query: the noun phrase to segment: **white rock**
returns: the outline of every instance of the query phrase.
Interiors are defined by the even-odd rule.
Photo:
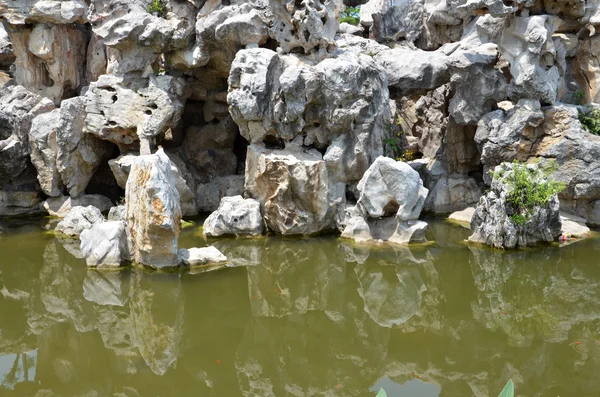
[[[81,206],[74,206],[56,227],[56,231],[64,234],[68,236],[77,237],[85,230],[89,229],[94,225],[105,221],[104,217],[99,209],[93,206],[89,206],[85,207]]]
[[[109,221],[96,224],[89,229],[83,231],[80,236],[81,242],[81,250],[89,267],[119,267],[124,262],[130,260],[130,248],[127,236],[127,226],[125,222],[121,221]]]
[[[218,209],[214,212],[205,220],[203,229],[206,236],[216,237],[224,235],[259,235],[263,233],[264,226],[261,214],[260,205],[258,201],[251,199],[244,199],[240,196],[224,197],[221,201]]]
[[[127,215],[127,222],[133,242],[134,254],[134,260],[138,263],[157,268],[177,266],[178,262],[177,251],[181,217],[181,211],[179,195],[171,168],[169,159],[161,148],[155,154],[138,156],[131,170],[127,181],[125,198]]]
[[[222,254],[218,249],[212,246],[200,248],[180,249],[179,254],[180,261],[184,264],[192,267],[197,266],[208,265],[218,263],[222,263],[227,261],[227,257]]]
[[[124,205],[119,205],[111,208],[110,209],[107,217],[108,221],[126,221],[126,206]]]
[[[476,209],[475,207],[468,207],[463,210],[454,212],[448,216],[448,220],[455,222],[464,227],[470,229],[470,224]]]

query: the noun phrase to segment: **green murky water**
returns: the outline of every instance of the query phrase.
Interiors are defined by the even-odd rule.
[[[515,381],[518,396],[599,396],[600,388],[600,239],[590,239],[563,248],[545,247],[526,252],[498,252],[461,245],[467,231],[437,221],[429,225],[434,244],[411,248],[362,249],[334,238],[300,239],[224,240],[214,244],[241,266],[203,274],[164,274],[132,269],[111,273],[87,270],[83,260],[74,258],[56,238],[42,234],[38,226],[6,229],[0,237],[0,396],[374,396],[381,385],[392,396],[412,397],[457,396],[496,396],[510,377]],[[204,245],[193,229],[186,229],[181,241],[185,247]]]

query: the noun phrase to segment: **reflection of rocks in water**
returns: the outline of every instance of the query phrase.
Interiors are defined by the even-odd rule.
[[[368,260],[362,265],[357,265],[354,269],[360,285],[358,292],[364,301],[364,309],[375,322],[384,327],[401,326],[404,332],[411,332],[417,329],[440,328],[441,323],[438,305],[440,300],[439,277],[430,255],[425,251],[419,252],[415,251],[416,255],[407,247],[400,247],[395,250],[373,250]]]
[[[80,248],[80,239],[76,238],[68,237],[61,233],[57,233],[55,237],[57,241],[61,244],[64,249],[73,256],[80,259],[84,258]]]
[[[537,339],[553,342],[567,341],[570,332],[576,324],[600,320],[600,285],[592,273],[598,265],[596,259],[590,256],[588,264],[580,253],[574,255],[576,249],[586,249],[581,242],[579,247],[571,246],[562,248],[552,247],[540,248],[533,251],[512,251],[500,252],[478,247],[471,247],[471,269],[478,294],[477,300],[471,304],[475,319],[483,323],[487,329],[500,330],[506,333],[511,344],[521,346],[530,346],[533,341]]]
[[[338,253],[335,240],[331,239],[311,240],[298,240],[273,239],[262,247],[261,263],[256,266],[248,267],[248,286],[252,311],[254,316],[278,317],[298,313],[302,314],[312,310],[324,310],[326,305],[332,276],[343,262]]]
[[[260,264],[262,261],[262,252],[271,242],[266,238],[223,238],[225,239],[211,240],[210,244],[216,248],[228,258],[228,262],[235,266],[252,266]]]
[[[94,269],[88,269],[86,275],[83,285],[83,295],[86,300],[102,305],[113,306],[123,306],[127,303],[129,288],[129,273],[124,271],[98,271]]]
[[[180,278],[169,274],[154,274],[142,271],[132,273],[130,300],[130,313],[133,326],[133,341],[138,348],[142,357],[154,374],[163,375],[172,364],[176,362],[182,332],[184,317],[184,298]]]

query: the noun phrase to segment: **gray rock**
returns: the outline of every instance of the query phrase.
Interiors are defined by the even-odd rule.
[[[232,176],[218,177],[205,184],[199,184],[196,191],[196,200],[199,212],[211,212],[216,211],[222,199],[227,196],[233,196],[242,195],[244,192],[244,175],[230,175]]]
[[[0,23],[0,69],[8,68],[14,61],[15,59],[9,37],[4,27]]]
[[[414,42],[419,36],[423,28],[423,20],[424,0],[395,0],[387,1],[371,0],[362,7],[369,10],[363,12],[361,6],[361,24],[370,26],[370,33],[376,41],[397,41],[402,38],[410,42]]]
[[[111,208],[110,209],[107,217],[108,221],[126,221],[126,206],[124,205],[118,205]]]
[[[357,26],[347,23],[344,22],[339,25],[338,32],[342,33],[343,34],[347,34],[361,36],[364,32],[364,30],[362,26]]]
[[[335,229],[336,220],[343,208],[345,200],[345,185],[331,179],[326,165],[320,153],[315,150],[307,150],[292,142],[283,150],[269,150],[258,144],[250,145],[247,153],[245,183],[246,195],[260,202],[266,224],[270,230],[283,235],[307,235]]]
[[[224,197],[221,201],[218,209],[214,212],[205,220],[203,229],[206,236],[216,237],[226,235],[259,235],[263,233],[264,227],[259,202],[252,199],[244,199],[240,196]]]
[[[74,206],[68,213],[58,224],[56,228],[56,231],[72,237],[78,237],[85,230],[89,229],[94,225],[105,221],[104,217],[99,209],[93,206],[89,206],[85,207],[81,206]]]
[[[101,223],[95,225],[89,229],[83,231],[80,236],[81,242],[81,250],[85,258],[88,267],[119,267],[124,262],[130,260],[130,248],[127,236],[127,226],[125,222],[121,221],[109,221]]]
[[[158,149],[157,154],[138,156],[130,172],[126,187],[126,201],[127,223],[133,242],[134,260],[138,263],[156,268],[177,266],[179,262],[177,256],[178,238],[180,230],[181,212],[179,194],[176,188],[176,182],[170,166],[170,161],[162,149]]]
[[[85,1],[79,0],[60,0],[62,1],[48,0],[12,1],[6,0],[0,1],[0,7],[3,11],[3,16],[10,24],[22,24],[35,22],[40,23],[57,24],[68,24],[77,22],[82,23],[86,22],[87,5]]]
[[[216,248],[212,246],[200,248],[180,249],[179,252],[179,256],[181,263],[190,267],[207,265],[223,263],[227,261],[227,257],[226,257]]]
[[[491,188],[480,200],[471,221],[471,230],[473,234],[469,237],[469,241],[486,244],[498,248],[514,248],[530,246],[540,242],[552,242],[561,234],[561,222],[559,210],[559,201],[557,195],[551,198],[546,205],[534,207],[523,225],[517,225],[508,217],[516,211],[506,199],[512,188],[504,181],[513,173],[513,163],[504,163],[495,168],[494,172],[499,176],[492,181]],[[533,172],[537,169],[537,165],[528,165],[527,168]]]
[[[107,212],[113,205],[110,199],[101,195],[81,195],[78,197],[74,198],[66,196],[52,197],[43,202],[43,208],[47,211],[50,216],[64,218],[74,207],[79,206],[87,207],[88,206],[93,206],[97,208],[102,212]]]

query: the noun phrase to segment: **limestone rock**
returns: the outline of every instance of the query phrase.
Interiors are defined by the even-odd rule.
[[[86,114],[84,131],[91,133],[100,138],[117,144],[122,152],[137,148],[136,145],[140,139],[154,142],[156,136],[164,132],[169,128],[175,128],[181,117],[187,93],[182,79],[166,75],[149,77],[149,79],[137,79],[125,81],[122,78],[110,75],[101,75],[97,82],[91,83],[89,88],[84,97]]]
[[[345,22],[340,24],[340,25],[337,31],[343,34],[347,34],[361,36],[364,32],[364,28],[363,30],[362,26],[356,26]]]
[[[330,178],[325,162],[318,151],[305,149],[292,143],[283,150],[271,150],[257,144],[249,145],[247,153],[245,183],[246,195],[260,202],[266,224],[274,232],[285,235],[307,235],[334,229],[339,212],[343,207],[345,199],[344,185]]]
[[[56,25],[39,23],[34,26],[26,25],[15,25],[7,24],[15,56],[15,78],[18,84],[22,85],[28,89],[52,100],[58,105],[63,98],[77,95],[83,86],[85,75],[86,44],[87,40],[85,28],[80,24]]]
[[[224,197],[221,201],[218,209],[207,218],[204,223],[204,232],[206,236],[216,237],[224,235],[259,235],[263,233],[264,227],[260,209],[260,203],[252,199],[244,199],[240,196]]]
[[[600,36],[595,36],[582,41],[577,52],[577,63],[579,67],[579,72],[584,76],[584,84],[580,84],[585,95],[586,102],[600,102],[600,62],[596,56],[600,50]]]
[[[560,19],[554,16],[542,15],[527,17],[515,17],[503,32],[500,47],[500,51],[505,59],[509,62],[512,79],[509,85],[508,95],[514,101],[524,98],[537,99],[544,103],[552,104],[556,101],[560,78],[564,70],[564,55],[556,50],[552,35],[558,28],[560,24]]]
[[[402,38],[410,42],[414,42],[419,36],[423,28],[423,22],[424,0],[395,0],[387,1],[371,0],[361,7],[361,25],[370,26],[370,33],[376,41],[397,41]],[[362,7],[365,7],[365,12],[362,11]]]
[[[540,242],[552,242],[561,234],[561,223],[559,211],[559,201],[557,195],[551,198],[545,206],[537,206],[532,209],[529,217],[523,225],[516,224],[508,217],[516,211],[507,200],[511,188],[505,181],[513,172],[513,163],[504,163],[495,168],[495,173],[503,175],[495,178],[492,182],[490,191],[481,198],[471,221],[471,229],[473,234],[469,237],[469,241],[490,245],[496,248],[513,248],[530,246]],[[534,172],[537,166],[533,165],[528,165],[529,172]]]
[[[358,188],[361,193],[357,205],[363,214],[373,218],[395,215],[401,221],[408,221],[418,219],[428,193],[427,189],[423,187],[423,182],[418,173],[407,164],[383,156],[376,159],[359,183]]]
[[[130,249],[127,234],[127,226],[125,222],[121,221],[109,221],[93,225],[90,229],[83,231],[80,236],[81,242],[81,251],[85,258],[88,267],[119,267],[124,262],[130,260]]]
[[[79,0],[28,0],[18,1],[2,0],[0,3],[0,8],[3,12],[3,16],[10,24],[22,24],[35,22],[53,24],[57,25],[62,24],[69,24],[77,22],[81,23],[86,22],[87,5],[85,1]]]
[[[181,217],[181,211],[179,195],[170,165],[170,161],[162,149],[158,149],[157,154],[138,156],[130,172],[126,187],[126,199],[127,223],[133,242],[134,260],[138,263],[157,268],[177,266],[178,262],[177,251]]]
[[[34,190],[29,189],[27,190],[0,190],[0,216],[8,216],[30,214],[38,214],[43,212],[41,204],[42,199],[39,192]]]
[[[299,2],[291,0],[269,0],[269,4],[274,17],[272,25],[269,31],[271,38],[277,41],[282,52],[289,53],[299,49],[306,54],[315,53],[319,55],[324,55],[328,52],[332,52],[335,47],[335,36],[339,23],[339,15],[344,6],[342,0],[316,0],[309,2]]]
[[[203,212],[211,212],[216,211],[222,199],[227,196],[233,196],[242,195],[244,192],[244,175],[230,175],[232,176],[218,177],[205,184],[199,184],[196,191],[196,199],[198,211]]]
[[[383,153],[382,141],[387,135],[390,118],[388,86],[383,70],[377,66],[371,57],[360,56],[351,51],[341,51],[336,58],[329,58],[313,66],[293,56],[280,56],[271,50],[259,49],[241,50],[234,61],[229,79],[228,101],[233,120],[239,125],[241,135],[252,143],[258,143],[271,139],[289,142],[299,136],[304,136],[303,144],[324,148],[335,143],[337,153],[330,153],[328,163],[336,162],[336,175],[344,181],[358,181],[375,158]]]
[[[83,102],[80,96],[62,102],[60,108],[36,117],[32,123],[30,135],[31,158],[38,171],[38,179],[44,193],[50,196],[59,196],[65,186],[70,195],[75,197],[84,191],[101,162],[112,152],[112,145],[102,141],[90,134],[84,134],[83,129],[85,116]]]
[[[179,257],[182,263],[188,266],[194,267],[195,266],[200,266],[213,264],[226,262],[227,258],[216,248],[212,246],[200,248],[182,249],[179,250]]]
[[[105,221],[104,217],[99,209],[93,206],[89,206],[85,207],[81,206],[74,206],[68,213],[58,224],[56,228],[56,231],[72,237],[78,237],[85,230],[89,229],[94,225]]]
[[[15,59],[9,37],[4,27],[0,23],[0,69],[7,69],[13,63]]]
[[[126,206],[124,205],[118,205],[111,208],[110,209],[107,217],[108,221],[126,221]]]
[[[43,204],[44,209],[48,212],[50,216],[64,218],[74,207],[79,206],[87,207],[88,206],[93,206],[97,208],[102,212],[107,212],[113,205],[110,199],[101,195],[92,194],[88,195],[81,195],[75,198],[66,196],[52,197],[48,198]]]
[[[29,142],[28,137],[32,120],[38,115],[53,110],[54,106],[51,101],[36,94],[31,93],[21,86],[9,86],[0,91],[0,187],[15,180],[27,167],[29,152]]]

